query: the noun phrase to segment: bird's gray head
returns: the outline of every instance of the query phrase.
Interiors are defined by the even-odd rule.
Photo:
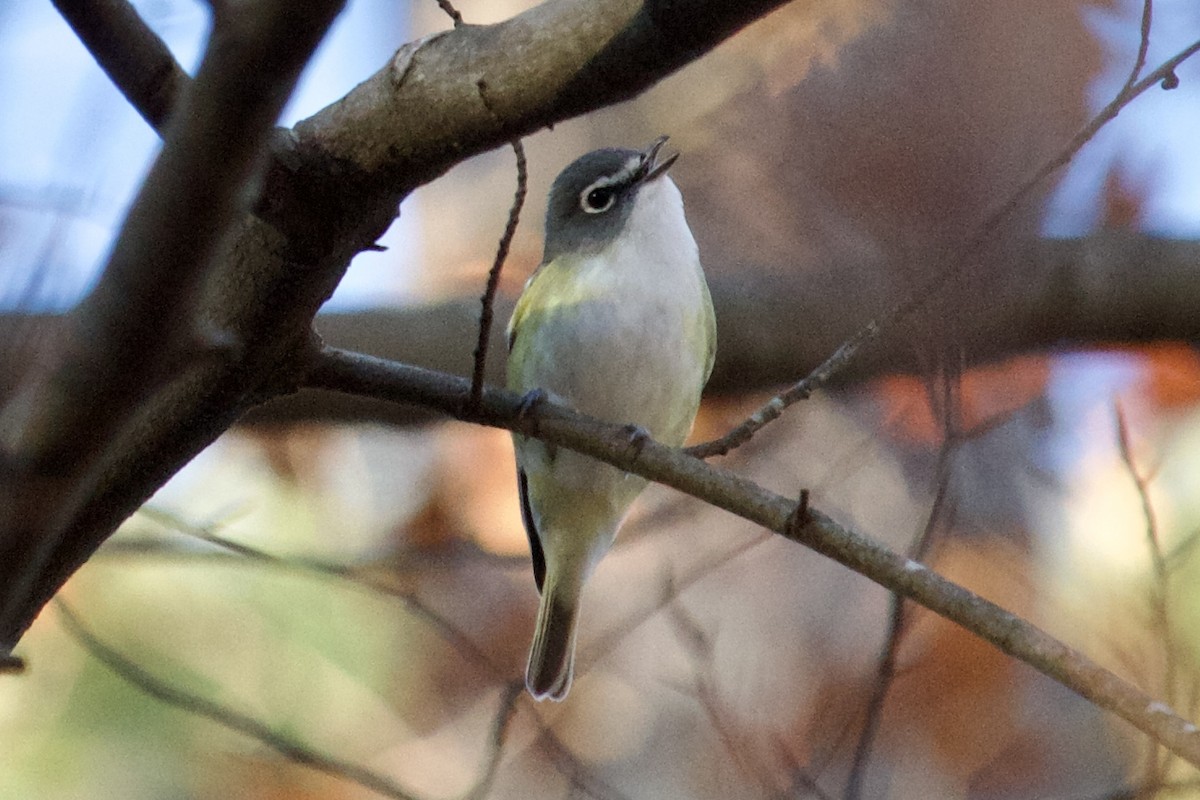
[[[549,261],[563,253],[593,254],[602,250],[618,236],[630,220],[639,193],[665,174],[679,154],[658,161],[658,154],[668,138],[663,135],[643,151],[619,148],[606,148],[587,153],[566,167],[555,180],[550,192],[546,215],[544,261]]]

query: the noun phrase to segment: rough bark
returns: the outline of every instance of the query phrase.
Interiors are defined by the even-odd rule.
[[[164,324],[200,331],[202,340],[217,344],[171,365],[172,373],[144,370],[133,379],[119,372],[97,376],[90,386],[101,395],[139,393],[135,413],[109,427],[102,452],[83,478],[48,494],[45,482],[29,480],[29,460],[16,451],[28,440],[20,404],[37,409],[23,385],[4,411],[7,447],[2,460],[10,514],[0,533],[0,649],[11,648],[49,597],[115,528],[179,468],[256,403],[293,389],[304,366],[296,357],[308,344],[312,317],[337,284],[354,254],[370,246],[392,221],[401,197],[464,159],[550,124],[630,97],[704,53],[743,26],[781,4],[783,0],[701,0],[642,2],[631,0],[553,0],[496,26],[465,26],[404,46],[384,68],[336,103],[277,138],[255,215],[243,218],[229,237],[222,255],[207,267],[194,314]],[[26,517],[18,511],[43,508],[65,492],[79,497],[61,513]],[[162,343],[152,326],[129,320],[142,348]],[[88,361],[86,347],[77,348],[51,369],[56,373]],[[113,343],[97,336],[90,343],[98,354]],[[192,232],[177,223],[168,232],[185,240]],[[173,242],[164,235],[155,246],[169,252]],[[150,317],[162,314],[151,304],[141,308]],[[197,89],[188,85],[181,102]],[[185,217],[199,210],[177,209]]]

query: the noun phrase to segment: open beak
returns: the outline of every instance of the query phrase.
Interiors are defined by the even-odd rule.
[[[657,159],[659,153],[667,141],[669,137],[664,135],[654,141],[647,149],[642,152],[642,159],[639,171],[641,175],[637,183],[647,183],[653,181],[667,172],[679,156],[679,152],[666,157],[661,163]]]

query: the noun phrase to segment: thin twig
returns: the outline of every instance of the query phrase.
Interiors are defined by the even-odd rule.
[[[780,417],[788,407],[809,397],[849,364],[862,347],[875,339],[884,327],[888,327],[898,321],[902,313],[907,316],[907,310],[897,307],[879,321],[872,320],[842,344],[823,362],[803,379],[771,399],[740,424],[722,437],[686,448],[685,452],[694,457],[703,459],[726,454],[749,441],[759,430]]]
[[[1153,0],[1144,0],[1143,5],[1140,24],[1140,36],[1138,49],[1134,64],[1126,81],[1121,90],[1126,91],[1135,85],[1146,64],[1149,51],[1153,12]]]
[[[881,332],[891,329],[920,309],[948,283],[965,269],[969,258],[987,243],[1003,222],[1047,178],[1069,162],[1096,134],[1101,128],[1117,116],[1122,109],[1151,87],[1161,83],[1164,89],[1170,89],[1179,84],[1174,69],[1200,50],[1200,41],[1196,41],[1140,80],[1127,85],[1054,156],[1045,162],[1010,194],[1008,198],[986,217],[973,234],[948,261],[948,265],[922,284],[904,300],[890,307],[884,314],[869,322],[840,346],[830,357],[807,376],[770,400],[745,420],[722,437],[690,447],[686,451],[699,459],[725,454],[748,441],[762,428],[779,417],[791,405],[808,397],[845,368],[866,345],[876,340]]]
[[[477,410],[481,399],[493,318],[493,308],[502,269],[507,257],[527,192],[527,167],[525,151],[521,139],[515,139],[510,143],[516,158],[517,184],[509,216],[498,246],[496,255],[489,272],[484,292],[481,298],[481,309],[476,347],[473,356],[473,371],[470,398],[471,407]],[[452,18],[455,29],[465,24],[462,15],[449,0],[436,0],[440,8]],[[493,116],[498,116],[488,100],[486,79],[481,78],[476,82],[481,101]]]
[[[64,600],[56,599],[54,603],[66,631],[94,657],[119,677],[154,699],[192,714],[206,718],[224,727],[254,739],[287,759],[340,779],[350,781],[394,800],[416,800],[415,796],[409,793],[389,779],[362,766],[343,760],[314,748],[253,718],[211,700],[184,690],[156,677],[95,635]]]
[[[692,565],[671,581],[669,591],[660,596],[657,602],[635,610],[611,628],[598,635],[581,648],[577,675],[585,675],[592,664],[612,651],[618,643],[665,608],[676,596],[707,576],[764,543],[773,540],[772,536],[767,535],[747,540],[726,551],[711,556],[696,564]]]
[[[1132,450],[1127,418],[1120,403],[1114,402],[1117,440],[1121,459],[1133,483],[1139,499],[1145,524],[1146,543],[1151,559],[1154,581],[1150,594],[1150,603],[1153,620],[1152,625],[1162,645],[1164,658],[1163,695],[1168,702],[1175,703],[1178,699],[1178,666],[1176,662],[1176,648],[1171,624],[1169,607],[1170,585],[1170,574],[1163,548],[1156,513],[1150,496],[1148,480],[1137,468]],[[1160,746],[1151,739],[1147,769],[1146,784],[1159,784],[1166,777],[1170,761],[1169,752],[1160,759]]]
[[[420,601],[413,591],[403,590],[363,574],[355,567],[318,559],[282,557],[224,537],[207,527],[190,524],[166,512],[143,508],[140,513],[164,522],[180,533],[221,548],[256,563],[295,573],[314,575],[340,580],[384,596],[401,600],[410,611],[430,624],[446,642],[486,670],[493,678],[502,679],[506,677],[502,669],[460,629],[447,619]]]
[[[877,736],[882,724],[883,708],[897,673],[899,651],[907,619],[905,598],[894,592],[891,597],[888,631],[878,661],[873,689],[867,704],[864,723],[855,748],[843,800],[857,800],[861,797],[868,765]],[[950,458],[955,444],[952,437],[947,437],[940,449],[937,470],[937,488],[923,529],[910,548],[910,558],[915,562],[922,562],[933,543],[948,495]]]
[[[481,310],[476,348],[474,352],[474,366],[470,401],[473,407],[478,407],[481,398],[493,317],[493,307],[502,268],[507,258],[527,192],[527,162],[523,144],[519,139],[511,143],[516,159],[517,185],[506,225],[498,246],[496,255],[489,272],[485,290],[481,300]],[[480,81],[481,97],[484,92],[484,84]]]
[[[589,772],[570,749],[555,735],[551,729],[543,724],[538,743],[546,749],[551,760],[560,773],[571,783],[572,789],[584,792],[587,796],[607,800],[630,800],[629,796],[620,791],[608,781]]]
[[[413,593],[398,590],[386,583],[377,581],[357,573],[354,568],[320,560],[283,558],[222,537],[203,527],[189,525],[164,512],[153,512],[182,533],[226,550],[231,556],[287,570],[337,578],[382,595],[401,599],[417,614],[433,622],[436,629],[454,646],[459,648],[498,678],[503,677],[502,670],[461,631],[416,598]],[[503,753],[503,745],[519,702],[524,696],[524,680],[507,682],[493,721],[490,752],[482,773],[475,785],[462,796],[462,800],[484,800],[493,787]],[[548,736],[558,751],[557,758],[564,761],[572,759],[565,747],[542,721],[535,716],[534,722],[543,736]],[[585,787],[591,779],[583,765],[576,763],[573,768],[574,779]]]
[[[465,24],[461,14],[449,0],[436,0],[438,5],[453,21],[454,27],[459,27]]]
[[[191,525],[167,513],[143,509],[141,513],[152,517],[156,516],[182,533],[258,563],[288,570],[336,578],[383,595],[402,599],[410,609],[430,622],[446,640],[484,667],[496,678],[503,678],[503,671],[460,630],[416,598],[415,594],[401,590],[358,573],[353,567],[314,559],[290,559],[277,556],[221,536],[206,527]],[[476,784],[463,795],[463,800],[483,800],[492,789],[503,752],[502,747],[519,700],[524,696],[524,681],[508,682],[495,716],[491,736],[492,748],[482,775]],[[569,779],[582,788],[596,785],[603,791],[612,789],[591,776],[547,726],[535,715],[535,723],[560,764],[571,762]]]
[[[525,688],[523,680],[518,680],[510,683],[506,688],[494,718],[491,739],[491,753],[482,775],[476,785],[463,796],[463,800],[483,800],[491,792],[498,769],[507,732],[515,711],[517,702],[523,695]]]
[[[668,573],[664,586],[664,604],[668,609],[668,617],[677,638],[689,652],[689,661],[691,665],[692,693],[733,764],[746,779],[758,783],[764,791],[773,791],[767,769],[753,748],[748,748],[735,735],[734,726],[719,695],[719,687],[716,679],[713,658],[714,643],[711,636],[679,600],[679,592],[672,587],[671,577]]]

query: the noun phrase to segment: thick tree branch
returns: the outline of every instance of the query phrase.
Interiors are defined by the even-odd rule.
[[[515,392],[486,390],[477,412],[469,405],[470,380],[328,348],[317,355],[310,385],[401,403],[422,405],[463,420],[520,432],[586,454],[678,490],[790,538],[954,622],[1100,706],[1111,711],[1194,765],[1200,766],[1200,731],[1166,706],[1033,625],[944,578],[920,564],[846,528],[811,507],[798,519],[796,501],[773,493],[740,476],[652,441],[632,445],[625,426],[602,423],[547,401],[530,411]]]
[[[165,144],[132,207],[97,286],[71,315],[57,353],[38,363],[0,416],[0,553],[21,562],[23,572],[0,585],[0,646],[12,643],[13,626],[22,625],[29,594],[88,495],[114,440],[156,392],[199,355],[211,358],[242,343],[238,333],[207,324],[200,306],[205,280],[234,223],[247,214],[265,161],[266,145],[276,119],[313,51],[340,9],[343,0],[324,0],[299,7],[281,3],[258,4],[217,20],[196,80],[188,86],[166,135]]]
[[[630,98],[701,55],[744,26],[782,4],[784,0],[556,0],[538,6],[503,23],[487,26],[466,25],[408,44],[385,67],[338,102],[296,127],[301,141],[403,191],[430,180],[464,158],[577,115]],[[486,103],[479,93],[479,81],[487,83]]]
[[[165,44],[145,23],[127,0],[52,0],[54,5],[115,85],[152,128],[161,134],[165,132],[167,121],[177,99],[189,83],[189,77],[174,58]]]
[[[152,296],[138,280],[127,285],[133,297],[144,298],[127,312],[143,318],[129,327],[75,326],[96,344],[90,351],[75,339],[76,351],[109,363],[93,383],[71,381],[91,409],[105,409],[114,398],[122,421],[131,389],[141,389],[136,417],[127,428],[99,418],[96,427],[69,426],[89,438],[106,429],[110,434],[99,476],[79,503],[63,506],[62,534],[48,537],[45,524],[0,524],[0,586],[5,590],[7,615],[0,622],[0,654],[13,645],[47,599],[123,520],[171,475],[252,406],[295,387],[298,346],[306,342],[315,311],[338,284],[352,256],[371,245],[393,220],[399,200],[411,189],[442,174],[459,161],[542,127],[632,96],[698,56],[784,0],[552,0],[507,22],[485,27],[465,25],[404,47],[388,65],[342,100],[273,142],[274,157],[257,205],[204,282],[197,315],[203,329],[232,345],[221,357],[180,359],[186,367],[152,396],[118,367],[127,355],[100,354],[98,349],[122,343],[135,350],[162,349],[164,327],[187,314],[168,294]],[[151,253],[172,253],[163,270],[191,269],[175,253],[195,238],[198,221],[227,218],[199,206],[204,198],[185,185],[166,228],[139,225]],[[30,404],[24,386],[7,409],[10,449],[23,449],[30,440],[21,411],[43,421],[70,411]],[[11,491],[9,508],[34,509],[63,502],[59,492]],[[281,66],[271,57],[241,72],[246,83],[229,87],[236,97]],[[292,53],[308,36],[263,31],[274,39],[236,45],[268,47],[283,42],[279,55]],[[163,278],[184,297],[195,284],[191,279]],[[171,117],[187,128],[198,122],[182,109]],[[137,369],[156,386],[167,371]],[[107,307],[117,294],[101,292],[91,307]],[[487,103],[478,93],[481,79],[487,84]],[[61,447],[42,447],[42,454],[63,452]],[[292,4],[290,15],[312,10]],[[226,109],[226,123],[240,116]],[[149,358],[159,369],[173,365]]]
[[[217,23],[197,79],[180,104],[181,122],[168,131],[166,143],[130,211],[98,285],[73,313],[64,350],[47,375],[36,377],[0,423],[6,455],[20,467],[26,463],[56,469],[62,460],[83,461],[106,445],[144,399],[195,351],[238,344],[215,341],[223,332],[203,329],[194,314],[207,271],[233,223],[247,213],[272,127],[305,64],[342,4],[337,0],[326,0],[323,8],[298,13],[290,7],[238,13],[235,21]]]

